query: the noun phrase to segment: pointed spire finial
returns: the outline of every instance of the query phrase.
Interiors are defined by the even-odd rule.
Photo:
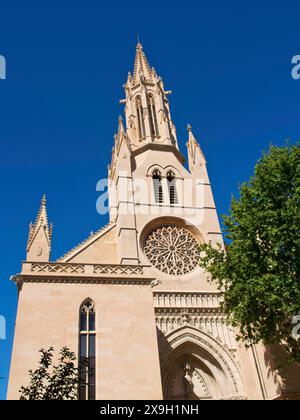
[[[134,67],[133,77],[136,82],[138,78],[142,76],[146,79],[151,79],[152,74],[150,66],[146,56],[143,50],[143,47],[139,40],[136,49],[136,53]]]
[[[46,206],[46,195],[43,193],[40,206],[36,219],[34,223],[31,222],[29,226],[29,233],[27,247],[27,259],[34,258],[38,260],[42,258],[48,261],[50,253],[51,247],[51,242],[53,227],[52,223],[49,227]]]
[[[198,144],[196,138],[195,139],[194,135],[192,131],[192,127],[191,124],[188,124],[187,127],[188,135],[189,133],[188,139],[188,143]]]
[[[187,126],[188,134],[188,140],[187,145],[188,151],[190,155],[189,160],[190,158],[194,165],[195,164],[196,158],[198,152],[205,163],[205,158],[200,146],[192,131],[192,127],[189,123]],[[189,166],[192,167],[192,165]]]
[[[46,195],[45,192],[42,196],[41,202],[41,206],[45,206],[46,204]]]
[[[124,130],[123,119],[121,115],[119,115],[118,120],[118,131],[115,137],[115,143],[118,145],[120,142],[122,134],[124,134]]]

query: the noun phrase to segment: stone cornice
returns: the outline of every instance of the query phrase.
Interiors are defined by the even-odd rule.
[[[146,278],[118,277],[90,277],[54,276],[37,276],[23,275],[19,274],[19,275],[12,276],[12,280],[20,287],[21,287],[23,283],[49,283],[72,284],[101,284],[124,285],[134,285],[149,286],[153,279]]]
[[[49,262],[23,262],[21,273],[12,277],[13,281],[20,285],[24,282],[53,283],[83,283],[106,284],[132,284],[149,285],[155,279],[150,273],[150,266],[142,265],[128,265],[106,264],[89,264],[71,263]]]

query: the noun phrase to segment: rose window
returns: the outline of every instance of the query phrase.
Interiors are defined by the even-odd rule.
[[[151,231],[146,240],[144,249],[145,253],[151,264],[161,271],[170,275],[182,275],[187,274],[194,270],[197,266],[199,261],[199,254],[198,245],[195,239],[189,231],[183,227],[173,226],[161,226]]]

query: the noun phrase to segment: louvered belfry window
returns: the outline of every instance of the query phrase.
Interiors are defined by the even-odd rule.
[[[161,174],[159,170],[154,170],[152,175],[154,191],[155,203],[159,203],[159,204],[163,203],[163,196],[162,181]]]
[[[168,183],[169,193],[170,203],[171,205],[178,204],[178,197],[176,185],[176,180],[175,175],[173,171],[169,171],[167,174],[167,179]]]

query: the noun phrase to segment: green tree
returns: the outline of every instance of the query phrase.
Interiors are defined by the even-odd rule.
[[[74,400],[78,399],[78,389],[80,382],[79,368],[75,366],[76,361],[76,357],[74,353],[70,351],[67,347],[63,347],[59,353],[58,364],[53,366],[53,354],[54,348],[50,347],[48,350],[42,349],[40,350],[41,356],[39,363],[39,367],[35,370],[30,370],[29,372],[30,384],[26,387],[22,386],[20,390],[21,400]]]
[[[290,361],[300,362],[300,349],[299,342],[292,338],[292,318],[300,312],[300,148],[298,144],[284,147],[272,147],[257,163],[253,177],[247,182],[241,185],[238,199],[232,198],[230,215],[224,217],[225,232],[228,244],[225,252],[220,245],[217,249],[210,244],[200,245],[201,257],[200,266],[209,272],[213,281],[217,282],[219,289],[224,292],[223,308],[233,326],[237,327],[239,331],[238,339],[244,341],[247,347],[262,340],[266,344],[278,344],[284,348]]]

